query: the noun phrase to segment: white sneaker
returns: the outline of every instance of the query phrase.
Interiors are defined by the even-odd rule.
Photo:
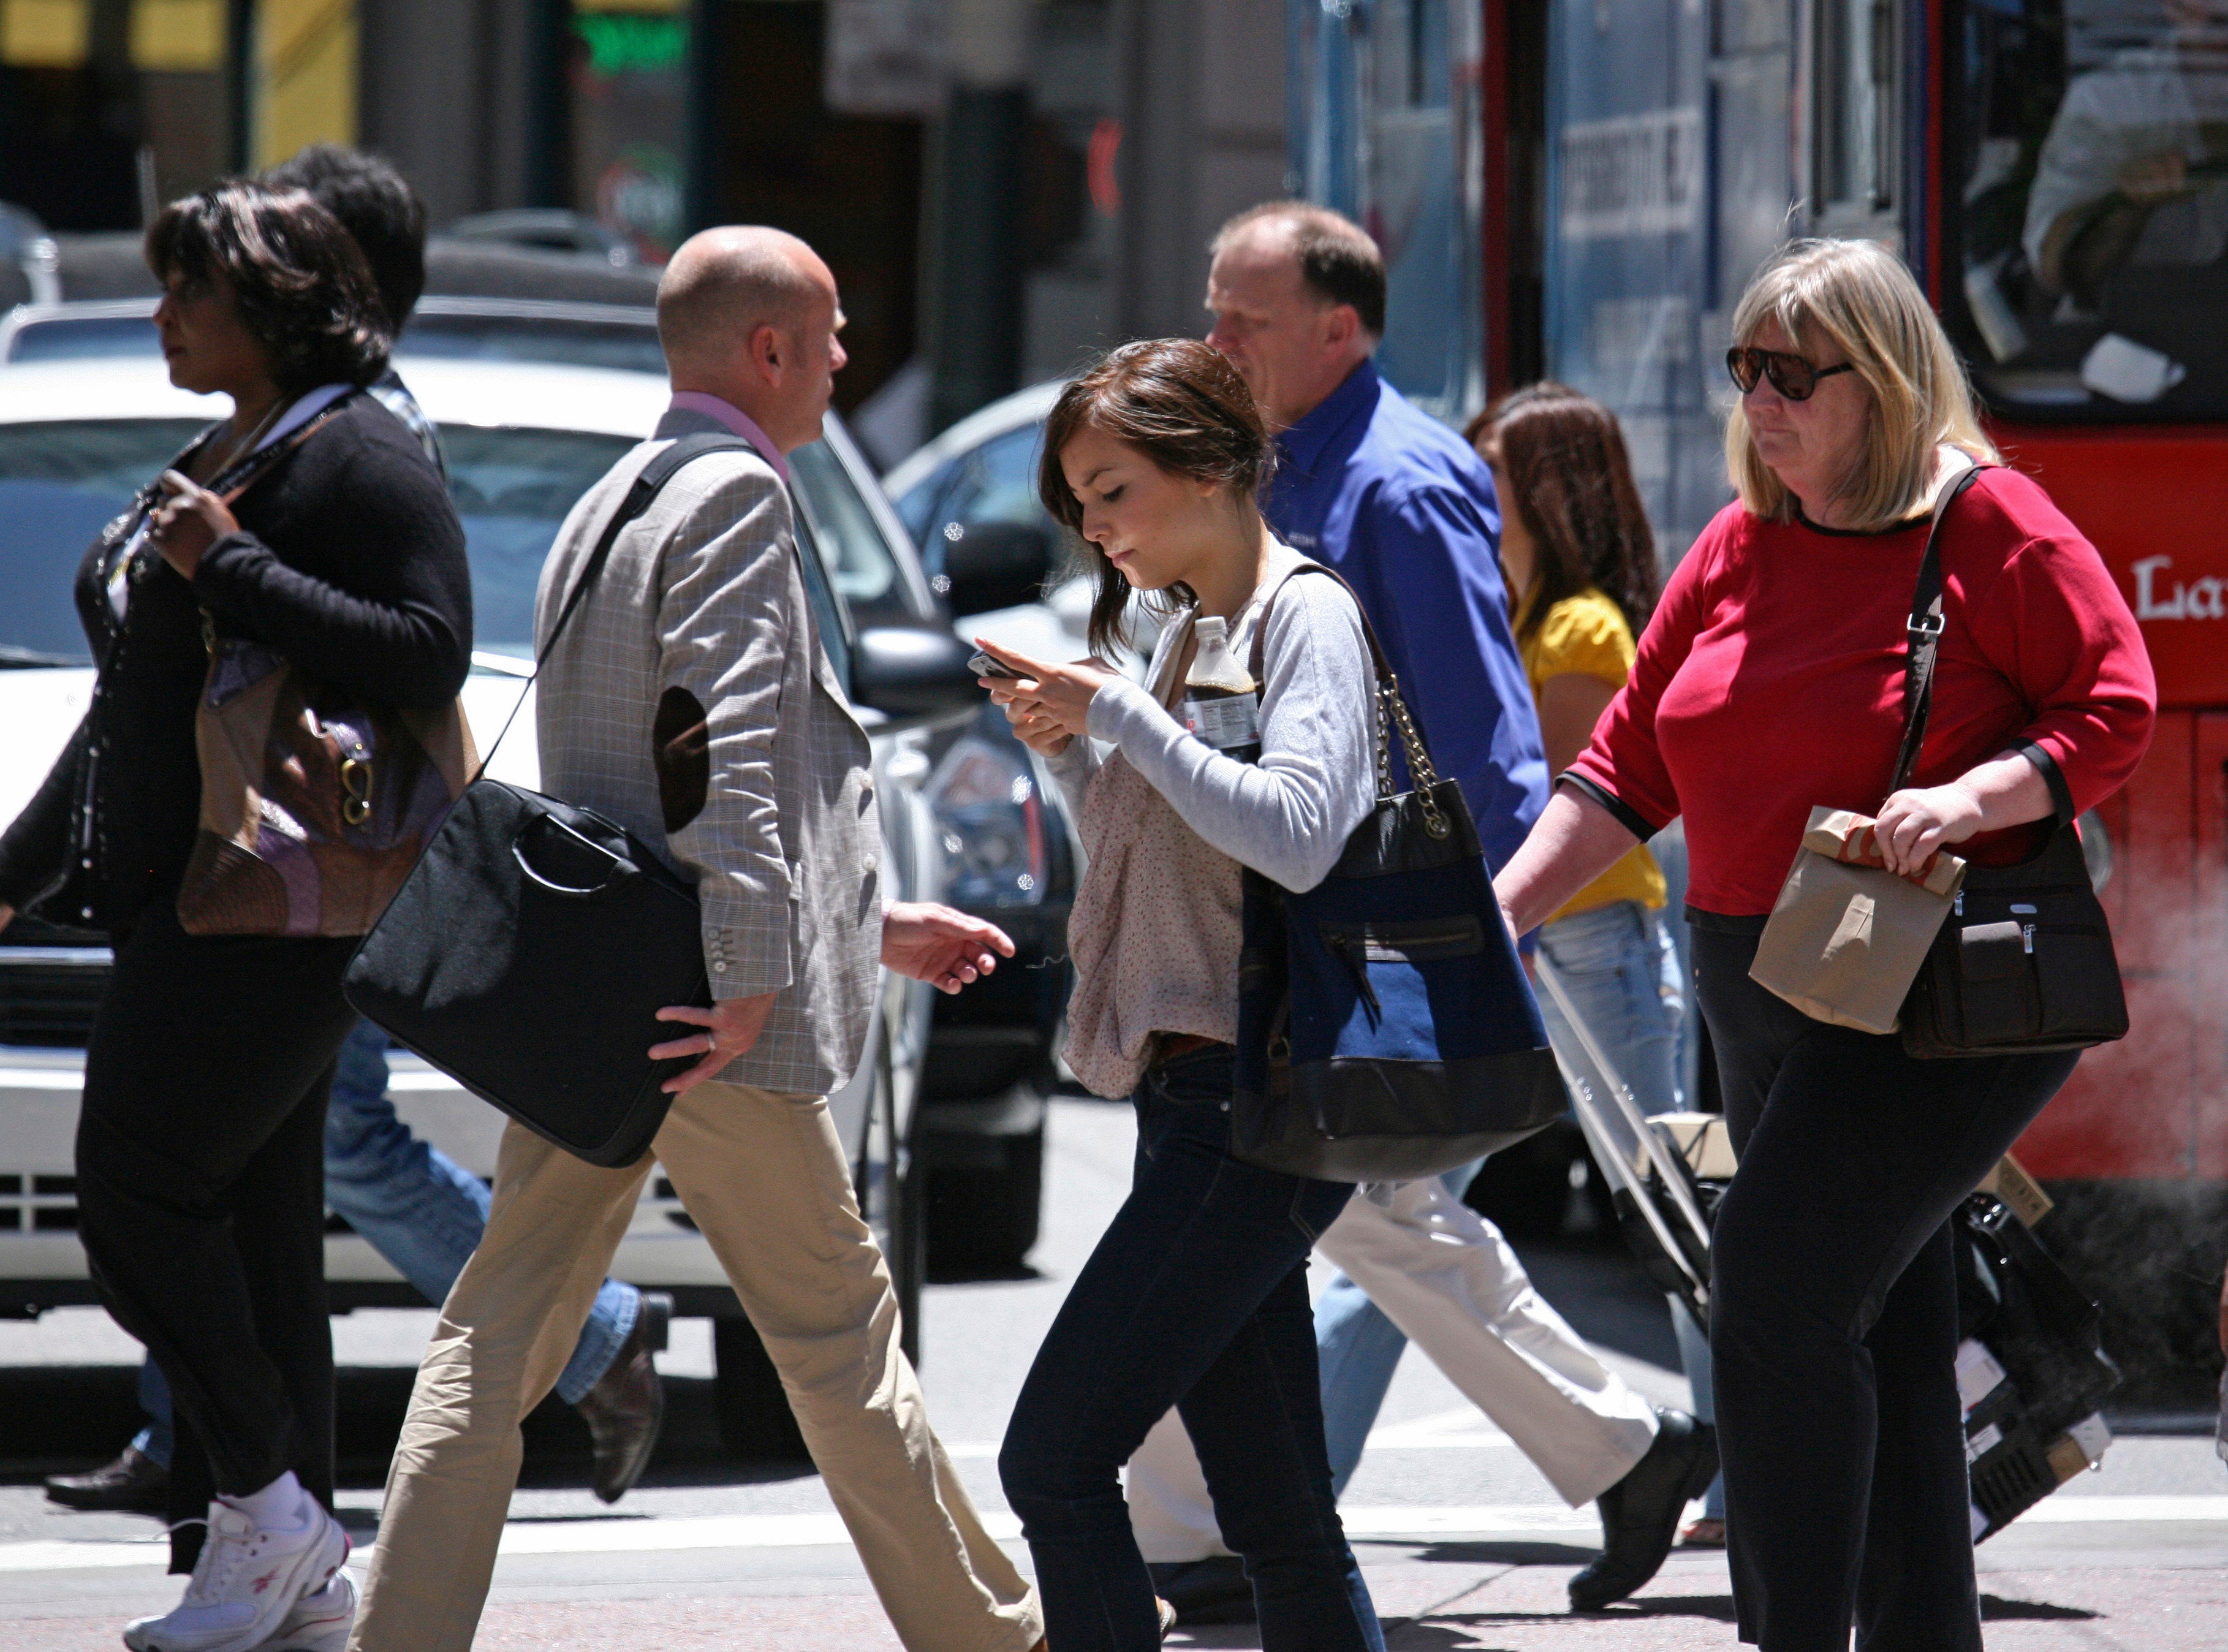
[[[350,1545],[343,1530],[314,1498],[304,1495],[302,1505],[308,1519],[297,1529],[262,1527],[253,1515],[221,1500],[210,1503],[206,1540],[182,1600],[170,1613],[136,1620],[125,1630],[124,1642],[133,1652],[255,1652],[278,1630],[304,1597],[323,1589],[346,1560]]]
[[[343,1566],[324,1587],[299,1599],[277,1633],[257,1649],[255,1652],[345,1652],[358,1604],[358,1586],[352,1574]]]

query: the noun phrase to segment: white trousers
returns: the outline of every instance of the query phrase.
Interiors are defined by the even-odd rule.
[[[1571,1507],[1582,1506],[1622,1479],[1649,1449],[1657,1427],[1655,1409],[1594,1355],[1535,1289],[1499,1231],[1431,1178],[1401,1185],[1386,1209],[1358,1194],[1317,1243],[1318,1252],[1342,1270],[1536,1465]],[[1153,1431],[1130,1464],[1126,1488],[1134,1530],[1149,1562],[1188,1560],[1223,1553],[1205,1484],[1178,1416],[1172,1411]]]

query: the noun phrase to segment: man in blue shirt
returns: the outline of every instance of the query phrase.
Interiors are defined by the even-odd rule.
[[[1459,780],[1493,868],[1507,863],[1545,805],[1550,784],[1533,698],[1514,640],[1498,555],[1500,515],[1490,471],[1459,434],[1419,410],[1378,375],[1372,357],[1384,327],[1385,273],[1376,247],[1358,227],[1321,208],[1278,202],[1236,217],[1217,235],[1207,303],[1217,319],[1207,340],[1239,368],[1278,439],[1280,464],[1263,505],[1266,522],[1286,543],[1337,570],[1360,594],[1441,774]]]
[[[1380,379],[1371,359],[1384,328],[1386,277],[1380,249],[1359,227],[1319,206],[1279,202],[1238,215],[1215,237],[1207,305],[1216,318],[1207,339],[1236,365],[1278,437],[1280,463],[1263,510],[1279,538],[1341,573],[1360,596],[1442,775],[1459,780],[1492,865],[1505,865],[1543,808],[1550,784],[1533,701],[1514,642],[1498,557],[1500,516],[1490,472],[1469,445]],[[1317,1249],[1344,1271],[1316,1304],[1326,1435],[1337,1489],[1352,1475],[1409,1334],[1527,1456],[1572,1505],[1599,1502],[1604,1553],[1571,1582],[1573,1608],[1595,1609],[1633,1592],[1659,1569],[1687,1498],[1700,1495],[1716,1473],[1714,1437],[1685,1413],[1653,1407],[1601,1363],[1538,1294],[1500,1233],[1460,1202],[1474,1166],[1395,1191],[1390,1209],[1357,1198],[1322,1236]],[[1131,1461],[1127,1488],[1134,1523],[1159,1590],[1191,1623],[1250,1615],[1250,1585],[1220,1543],[1194,1459],[1172,1412]]]

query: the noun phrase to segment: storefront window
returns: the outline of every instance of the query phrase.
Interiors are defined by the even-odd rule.
[[[2214,418],[2228,414],[2228,0],[1971,0],[1963,28],[1966,129],[1952,150],[1949,198],[1961,277],[1956,317],[1982,388],[1998,409],[2016,416],[2071,420]]]
[[[684,232],[683,163],[689,29],[686,0],[577,0],[573,9],[573,110],[574,200],[582,209],[631,243],[644,262],[663,262]]]

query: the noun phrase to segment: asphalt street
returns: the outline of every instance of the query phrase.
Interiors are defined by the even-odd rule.
[[[713,1422],[709,1327],[683,1320],[661,1361],[671,1398],[668,1433],[646,1482],[614,1508],[588,1493],[586,1431],[560,1406],[537,1415],[478,1646],[496,1652],[528,1649],[887,1649],[896,1645],[821,1482],[803,1465],[739,1465],[720,1450]],[[1735,1647],[1725,1565],[1719,1553],[1681,1552],[1635,1603],[1594,1617],[1568,1616],[1563,1581],[1593,1553],[1599,1531],[1591,1510],[1566,1510],[1533,1467],[1419,1354],[1405,1360],[1344,1508],[1394,1650]],[[1980,1551],[1990,1648],[2192,1649],[2228,1644],[2228,1472],[2203,1434],[2120,1437],[2099,1472],[2084,1476]],[[39,1476],[105,1459],[130,1435],[138,1347],[95,1309],[71,1309],[32,1324],[0,1324],[0,1652],[112,1649],[125,1618],[174,1603],[179,1585],[163,1574],[159,1522],[142,1517],[70,1514],[43,1501]],[[1132,1132],[1126,1108],[1066,1099],[1055,1105],[1047,1156],[1046,1230],[1030,1277],[931,1285],[923,1308],[923,1379],[935,1423],[996,1532],[1028,1563],[996,1478],[996,1445],[1034,1347],[1126,1185]],[[375,1535],[381,1474],[432,1311],[368,1310],[334,1322],[341,1386],[342,1511],[364,1559]],[[1573,1242],[1527,1252],[1539,1286],[1641,1391],[1665,1403],[1687,1399],[1661,1298],[1611,1245]],[[1173,1645],[1256,1648],[1250,1630],[1180,1631]]]

